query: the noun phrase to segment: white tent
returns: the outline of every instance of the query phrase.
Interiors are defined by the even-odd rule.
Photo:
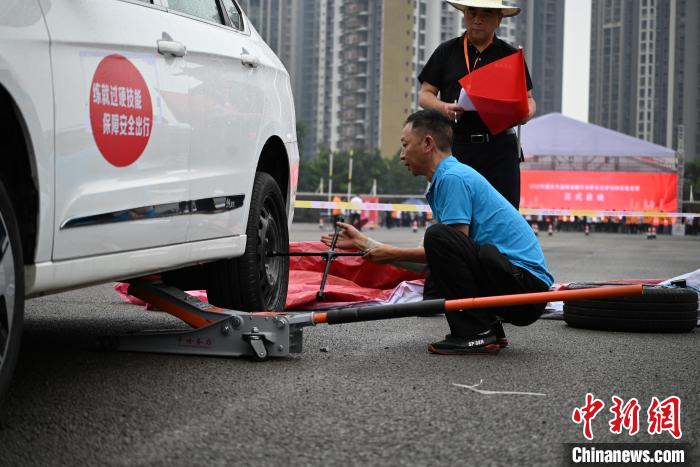
[[[526,162],[522,168],[526,170],[571,170],[594,171],[669,172],[676,172],[676,154],[674,150],[595,125],[583,122],[555,113],[551,113],[532,120],[521,128],[521,142]]]

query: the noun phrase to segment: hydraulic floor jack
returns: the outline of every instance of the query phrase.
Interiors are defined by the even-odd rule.
[[[235,357],[247,356],[259,361],[272,357],[284,357],[302,351],[303,328],[324,323],[337,324],[414,316],[427,313],[443,312],[458,312],[462,310],[511,306],[558,301],[643,295],[643,285],[619,286],[452,300],[437,299],[407,304],[357,307],[317,312],[243,312],[216,307],[173,287],[167,286],[156,280],[141,279],[130,282],[129,293],[184,321],[194,330],[157,331],[105,338],[104,345],[112,349],[127,351]]]

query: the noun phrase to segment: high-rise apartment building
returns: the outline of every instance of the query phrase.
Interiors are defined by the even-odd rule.
[[[395,154],[400,147],[398,143],[403,123],[412,110],[412,97],[414,92],[413,71],[413,50],[415,31],[414,0],[344,0],[341,7],[340,68],[340,105],[338,118],[339,128],[338,150],[347,150],[355,148],[376,149],[385,157]]]
[[[280,57],[290,73],[295,99],[297,119],[304,128],[305,137],[302,157],[312,157],[322,146],[334,150],[375,149],[385,156],[392,156],[399,148],[399,137],[404,119],[417,108],[417,75],[434,49],[441,42],[460,33],[462,21],[453,8],[444,2],[431,0],[243,0],[241,4],[260,34]]]
[[[436,48],[443,42],[458,36],[464,32],[463,17],[459,11],[444,1],[426,0],[418,0],[416,3],[414,28],[416,32],[413,45],[413,79],[414,86],[412,111],[418,110],[418,93],[421,86],[417,78],[423,68]]]
[[[311,157],[323,146],[332,150],[377,149],[385,158],[394,155],[399,149],[399,138],[403,122],[410,113],[418,109],[418,75],[437,46],[448,39],[456,37],[464,31],[463,14],[445,2],[438,0],[241,0],[242,6],[261,35],[280,57],[290,73],[295,101],[297,118],[305,131],[302,157]],[[535,85],[535,97],[538,102],[538,113],[561,111],[561,81],[563,34],[560,30],[563,24],[563,2],[556,0],[514,0],[510,2],[525,9],[519,17],[504,20],[499,34],[512,44],[524,46]],[[538,53],[532,53],[529,43],[538,44],[541,36],[543,45]]]
[[[678,149],[679,126],[683,127],[685,154],[691,158],[697,157],[700,146],[700,104],[698,56],[700,17],[700,3],[696,0],[592,0],[591,57],[589,116],[591,122],[658,144]]]
[[[509,0],[506,4],[522,8],[520,14],[514,17],[504,18],[497,33],[499,37],[514,46],[523,48],[533,82],[533,93],[537,106],[537,115],[562,111],[563,69],[564,25],[565,2],[561,0]]]

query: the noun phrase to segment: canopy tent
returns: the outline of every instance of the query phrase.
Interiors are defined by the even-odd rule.
[[[632,157],[675,158],[675,151],[637,138],[592,124],[579,121],[562,115],[558,113],[551,113],[532,120],[521,128],[521,145],[526,156],[581,156]]]
[[[532,120],[521,129],[521,143],[525,157],[521,174],[521,207],[532,208],[611,210],[623,211],[675,211],[677,204],[677,191],[676,154],[673,150],[595,125],[575,120],[555,112]]]

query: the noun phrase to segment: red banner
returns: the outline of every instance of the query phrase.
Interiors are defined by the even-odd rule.
[[[554,171],[521,171],[521,197],[520,206],[524,208],[605,210],[675,212],[677,208],[677,174],[673,173],[604,172]]]

